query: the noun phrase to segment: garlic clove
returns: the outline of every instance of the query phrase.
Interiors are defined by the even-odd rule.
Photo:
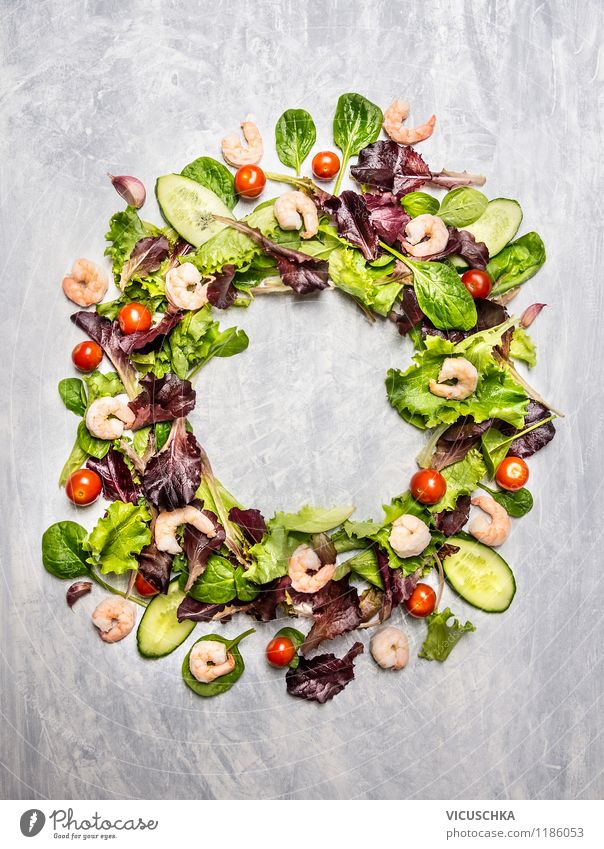
[[[127,204],[137,209],[141,208],[145,202],[146,198],[146,191],[143,183],[136,177],[124,175],[116,176],[109,173],[108,175],[117,193],[125,200]]]

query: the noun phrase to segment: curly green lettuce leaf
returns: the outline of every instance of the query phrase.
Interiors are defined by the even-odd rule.
[[[233,265],[238,269],[250,263],[253,258],[262,251],[261,247],[247,235],[229,227],[218,233],[203,244],[193,253],[186,255],[185,261],[194,264],[203,275],[208,275],[223,268],[226,264]],[[274,200],[257,207],[251,214],[242,219],[246,224],[259,230],[264,236],[271,237],[280,229],[274,214]]]
[[[151,541],[151,533],[149,525],[151,517],[145,504],[136,504],[114,501],[109,505],[106,515],[100,519],[83,543],[83,548],[91,554],[87,561],[94,565],[99,564],[102,572],[119,574],[138,568],[137,556]]]
[[[510,322],[505,322],[497,327],[471,336],[456,345],[438,336],[426,336],[425,349],[414,356],[415,363],[405,373],[390,368],[386,381],[388,397],[391,404],[404,419],[419,428],[428,428],[457,421],[461,416],[472,416],[477,423],[493,418],[498,418],[516,427],[522,427],[528,403],[526,393],[512,378],[506,368],[499,365],[492,356],[492,347],[499,343]],[[478,382],[475,392],[463,401],[446,400],[435,395],[429,391],[429,379],[437,380],[445,357],[464,356],[478,369]]]
[[[514,359],[525,362],[530,369],[536,365],[536,348],[530,337],[524,328],[520,327],[515,327],[512,338],[510,348],[510,356]]]
[[[432,513],[438,513],[444,510],[453,510],[457,503],[458,498],[463,495],[470,495],[476,488],[478,484],[487,474],[487,469],[480,450],[475,447],[470,449],[463,459],[444,468],[441,472],[447,483],[447,488],[445,494],[441,500],[427,509]]]
[[[247,580],[258,584],[264,584],[287,574],[289,557],[299,543],[297,539],[289,534],[286,528],[276,525],[269,521],[269,530],[260,542],[251,547],[248,553],[252,560],[252,564],[246,573]]]
[[[111,217],[108,231],[105,237],[109,243],[104,253],[112,259],[112,270],[117,283],[120,279],[122,268],[137,242],[150,234],[134,207],[128,206],[125,210],[117,212]]]
[[[329,253],[329,277],[337,287],[380,315],[388,315],[403,287],[399,281],[389,279],[387,275],[370,267],[366,262],[361,252],[351,248],[339,247]]]
[[[448,624],[450,619],[455,615],[447,608],[441,612],[434,612],[427,619],[428,632],[418,657],[433,661],[444,662],[449,656],[454,647],[465,634],[476,630],[475,626],[468,621],[462,626],[456,617],[452,624]]]

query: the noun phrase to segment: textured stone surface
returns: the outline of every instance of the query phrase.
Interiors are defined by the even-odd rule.
[[[4,63],[1,101],[2,377],[2,585],[4,601],[0,638],[1,792],[4,797],[396,798],[489,797],[512,798],[601,797],[603,787],[601,502],[602,311],[598,121],[600,14],[595,2],[350,2],[191,2],[159,0],[6,2],[1,23]],[[531,379],[566,415],[555,442],[531,462],[535,510],[516,525],[505,550],[518,578],[518,597],[506,615],[490,616],[468,609],[447,590],[445,601],[478,626],[443,666],[416,660],[400,675],[383,674],[364,655],[357,660],[357,680],[323,708],[287,698],[281,674],[266,667],[261,651],[274,627],[261,625],[243,647],[248,669],[240,683],[221,699],[203,701],[183,687],[178,666],[187,647],[154,664],[138,658],[134,639],[107,647],[94,634],[89,617],[99,590],[68,611],[63,586],[40,567],[39,539],[47,524],[64,517],[92,524],[96,508],[81,513],[69,507],[55,480],[74,437],[75,417],[60,407],[55,384],[71,372],[69,353],[78,338],[58,283],[77,255],[101,260],[106,221],[119,204],[104,173],[135,173],[152,189],[154,176],[179,169],[198,154],[218,155],[218,139],[248,112],[256,113],[270,150],[274,122],[285,107],[306,107],[317,121],[320,146],[331,147],[330,121],[338,94],[358,90],[385,106],[395,94],[412,100],[414,120],[438,114],[437,133],[421,148],[431,166],[485,172],[489,197],[516,196],[524,209],[523,231],[537,228],[548,245],[549,263],[517,298],[518,310],[536,300],[549,303],[534,329],[541,359]],[[423,437],[400,420],[385,401],[383,378],[388,366],[407,364],[411,350],[390,325],[369,325],[352,303],[334,293],[301,301],[281,295],[225,318],[246,328],[251,349],[234,360],[214,360],[201,376],[193,421],[220,477],[248,505],[294,509],[304,502],[356,502],[360,515],[377,514],[381,502],[404,488]],[[417,651],[425,625],[411,621],[407,626]],[[158,218],[151,190],[146,216]],[[243,631],[244,622],[232,621],[224,633]],[[357,636],[335,642],[342,652]]]

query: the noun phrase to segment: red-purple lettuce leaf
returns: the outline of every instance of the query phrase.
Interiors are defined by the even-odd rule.
[[[317,593],[309,594],[290,592],[293,601],[298,604],[305,602],[310,603],[313,612],[314,622],[300,649],[300,653],[304,656],[314,650],[325,640],[333,639],[358,627],[362,621],[359,605],[359,600],[356,588],[349,585],[349,580],[347,576],[339,581],[331,581]]]
[[[454,227],[449,227],[449,238],[444,250],[438,253],[425,257],[425,261],[438,261],[453,254],[461,256],[472,268],[485,269],[489,259],[489,254],[487,246],[482,242],[477,242],[472,234],[466,230],[460,230]]]
[[[121,453],[110,447],[107,454],[101,459],[89,457],[86,464],[87,468],[95,472],[101,477],[103,497],[110,501],[121,501],[136,504],[142,493],[140,486],[134,482],[132,474]]]
[[[323,203],[323,208],[330,216],[337,229],[338,234],[360,250],[366,260],[376,259],[378,245],[378,233],[371,220],[369,211],[363,197],[354,191],[347,190],[342,192],[339,196],[332,196]]]
[[[390,320],[395,323],[400,334],[405,335],[414,327],[421,322],[427,320],[419,305],[414,288],[406,286],[402,292],[400,302],[393,311],[389,315]]]
[[[291,579],[287,575],[260,587],[258,595],[250,604],[247,612],[252,615],[259,621],[265,622],[274,620],[277,616],[279,606],[285,603],[286,599],[286,592],[288,592],[291,584]]]
[[[421,575],[421,568],[410,575],[404,575],[401,569],[390,569],[388,555],[379,547],[375,548],[378,566],[383,585],[382,606],[379,615],[380,623],[390,618],[393,609],[408,599],[411,595]]]
[[[207,295],[209,303],[213,306],[219,309],[226,309],[232,305],[237,295],[237,290],[232,282],[236,269],[235,265],[227,264],[219,271],[214,273],[210,282],[207,288]]]
[[[471,417],[465,417],[449,427],[441,436],[437,442],[431,461],[431,467],[439,471],[448,466],[463,459],[472,447],[478,443],[482,436],[491,426],[493,422],[489,420],[476,424]]]
[[[457,500],[455,508],[451,510],[442,511],[433,515],[435,527],[447,537],[454,535],[460,532],[467,522],[469,518],[470,504],[470,496],[466,495],[461,495]],[[454,552],[447,551],[447,554]]]
[[[201,478],[201,449],[194,435],[187,432],[184,418],[179,418],[173,422],[169,437],[162,449],[150,459],[146,466],[143,477],[143,489],[148,499],[162,510],[171,510],[187,505],[192,501],[199,486]]]
[[[215,618],[219,619],[222,623],[227,623],[231,618],[231,613],[240,612],[245,612],[250,607],[249,603],[235,600],[222,604],[198,601],[190,596],[186,596],[177,609],[177,618],[179,622],[186,620],[198,622],[210,622]],[[220,616],[227,608],[230,612],[227,615]]]
[[[508,455],[524,458],[528,458],[544,447],[554,438],[556,431],[553,422],[549,421],[532,431],[514,440],[509,447]],[[535,424],[543,419],[548,418],[551,414],[550,410],[542,404],[531,399],[528,405],[524,422],[523,429]],[[506,435],[510,436],[517,432],[507,424],[496,422],[495,424],[499,430]]]
[[[359,183],[381,191],[389,191],[399,198],[403,195],[420,189],[431,177],[430,170],[420,154],[410,147],[400,145],[392,140],[379,140],[360,151],[357,165],[351,168],[351,174]]]
[[[226,536],[224,528],[219,523],[215,514],[207,509],[201,511],[212,523],[216,532],[214,537],[209,537],[191,525],[185,525],[182,546],[188,562],[188,574],[184,590],[188,592],[196,581],[205,571],[209,558],[213,551],[218,551],[225,540]],[[193,502],[194,506],[201,508],[202,502]]]
[[[141,353],[147,353],[160,348],[165,338],[182,320],[184,316],[184,312],[178,311],[168,313],[154,326],[145,331],[138,331],[121,337],[119,343],[120,347],[126,354],[130,354],[134,351]]]
[[[296,669],[289,669],[286,675],[286,683],[287,691],[290,695],[312,701],[316,701],[322,704],[331,699],[345,688],[354,678],[354,658],[365,650],[361,642],[356,642],[342,659],[331,653],[322,654],[310,659],[302,657]]]
[[[152,585],[158,592],[163,594],[167,593],[169,585],[173,559],[173,555],[166,552],[160,552],[154,541],[149,544],[145,546],[137,557],[139,565],[138,571],[146,581]]]
[[[256,509],[243,509],[236,507],[232,507],[229,512],[229,520],[239,526],[248,540],[253,544],[259,543],[268,530],[265,520],[260,511]]]
[[[194,409],[196,401],[196,393],[190,381],[181,379],[171,372],[160,379],[150,374],[141,379],[142,390],[129,405],[136,417],[132,426],[133,430],[159,422],[173,421],[178,418],[184,418]]]
[[[380,239],[391,245],[398,241],[406,225],[411,219],[402,206],[399,200],[392,193],[368,193],[362,196],[370,215],[370,220]]]
[[[129,397],[134,398],[137,393],[137,377],[136,372],[127,355],[120,346],[120,342],[123,336],[116,322],[112,322],[94,312],[79,311],[71,316],[72,322],[86,333],[88,337],[99,344],[112,363],[120,378]]]
[[[165,235],[145,237],[136,242],[128,260],[124,264],[122,268],[119,285],[122,290],[134,275],[142,277],[158,271],[161,265],[171,252],[168,240]]]

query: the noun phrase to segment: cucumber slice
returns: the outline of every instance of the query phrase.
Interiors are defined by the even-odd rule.
[[[447,580],[454,590],[466,601],[473,606],[484,611],[497,613],[505,611],[510,605],[515,595],[516,585],[512,571],[506,562],[497,552],[466,534],[458,534],[447,541],[458,547],[460,551],[443,559],[443,567]]]
[[[463,228],[472,234],[476,240],[486,244],[491,258],[501,251],[514,237],[518,230],[522,219],[522,209],[516,200],[502,198],[498,198],[489,202],[482,216],[473,223]],[[456,267],[467,267],[467,262],[457,255],[451,258]]]
[[[197,247],[225,228],[224,224],[214,220],[212,216],[216,214],[233,219],[232,213],[220,198],[210,190],[195,181],[180,175],[170,174],[158,178],[156,184],[156,195],[162,213],[167,222],[188,242]]]
[[[185,597],[184,593],[179,589],[178,579],[171,582],[167,594],[161,594],[157,596],[149,603],[137,629],[137,642],[139,653],[145,658],[157,658],[166,656],[175,650],[189,635],[195,627],[197,623],[187,620],[178,623],[176,614],[177,608]]]

